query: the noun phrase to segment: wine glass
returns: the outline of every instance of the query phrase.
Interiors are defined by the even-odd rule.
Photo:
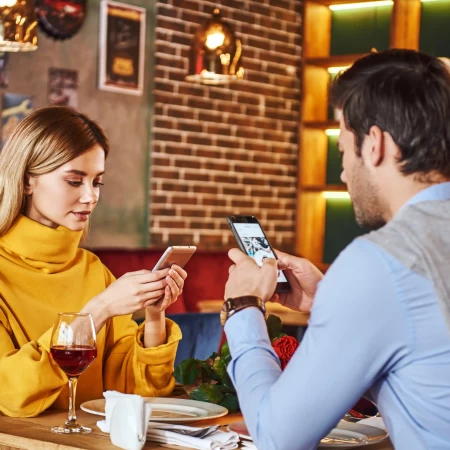
[[[51,340],[51,354],[54,360],[66,374],[69,380],[69,409],[68,418],[64,425],[51,428],[51,431],[55,433],[90,433],[92,429],[81,425],[77,422],[75,408],[76,389],[78,378],[85,369],[93,362],[97,355],[96,340],[96,332],[91,314],[81,313],[59,313],[57,320],[54,325]]]

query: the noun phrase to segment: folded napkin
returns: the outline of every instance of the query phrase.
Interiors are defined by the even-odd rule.
[[[188,435],[183,433],[195,432],[197,430],[202,430],[202,428],[173,424],[167,424],[151,422],[147,434],[148,439],[155,442],[191,448],[201,450],[229,450],[238,448],[239,438],[238,434],[234,432],[226,432],[217,430],[206,436],[201,438]]]
[[[147,430],[151,413],[151,405],[145,402],[140,395],[124,394],[114,391],[104,391],[105,403],[105,420],[98,421],[97,424],[101,431],[110,433],[111,442],[116,446],[126,450],[141,450],[146,441]]]
[[[362,424],[375,427],[381,429],[385,431],[387,431],[385,424],[382,418],[380,417],[372,417],[364,419],[363,419],[357,422],[358,424]]]

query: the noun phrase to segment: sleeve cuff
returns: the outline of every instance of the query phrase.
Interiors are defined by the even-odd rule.
[[[250,344],[262,344],[271,347],[271,343],[268,335],[267,328],[264,316],[258,308],[250,307],[238,312],[229,318],[225,324],[225,332],[227,337],[229,348],[232,353],[238,354],[242,347],[246,347]]]
[[[178,343],[182,337],[181,329],[176,323],[171,320],[166,318],[166,324],[167,342],[157,347],[144,348],[143,343],[143,339],[145,323],[141,324],[137,329],[135,345],[137,360],[144,364],[152,364],[152,365],[169,363],[175,360]]]

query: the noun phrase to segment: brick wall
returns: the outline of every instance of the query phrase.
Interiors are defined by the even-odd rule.
[[[260,219],[273,245],[279,248],[292,249],[294,245],[296,198],[300,79],[302,2],[298,0],[225,0],[214,2],[195,0],[160,0],[157,5],[153,132],[152,143],[150,197],[150,241],[153,246],[192,244],[211,249],[226,248],[236,244],[224,219],[231,214],[255,214]],[[205,86],[184,81],[189,65],[190,46],[197,27],[210,18],[215,6],[221,9],[223,19],[233,27],[243,46],[244,80],[217,87]]]

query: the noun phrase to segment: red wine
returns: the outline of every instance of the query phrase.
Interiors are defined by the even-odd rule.
[[[73,346],[55,346],[51,348],[51,355],[60,368],[70,377],[77,377],[93,362],[97,355],[97,349],[94,347],[79,345]]]

